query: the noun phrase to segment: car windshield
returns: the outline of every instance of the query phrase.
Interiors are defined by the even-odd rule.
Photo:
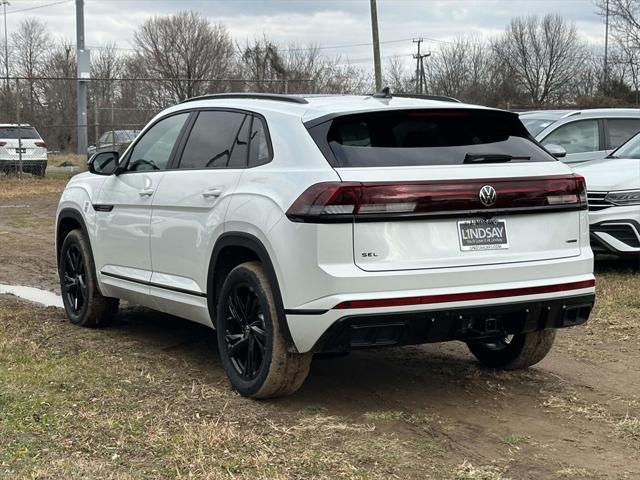
[[[528,118],[525,115],[524,117],[520,117],[520,119],[531,135],[535,137],[537,135],[543,130],[556,121],[552,119]]]
[[[611,154],[611,157],[615,158],[636,159],[640,159],[640,134],[637,134],[616,150]]]
[[[18,127],[0,127],[0,139],[18,139]],[[20,127],[20,138],[25,139],[41,139],[35,128],[31,127]]]

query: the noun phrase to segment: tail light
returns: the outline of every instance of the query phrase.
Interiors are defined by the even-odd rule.
[[[8,143],[6,141],[0,141],[0,147],[4,146]]]
[[[46,148],[46,145],[44,141],[38,141],[36,142],[35,143],[35,144],[37,147]]]
[[[576,174],[564,176],[519,178],[515,179],[484,179],[420,182],[326,182],[315,184],[302,193],[289,209],[286,216],[293,221],[317,223],[427,216],[455,216],[497,211],[542,211],[550,209],[587,208],[586,191],[584,178]],[[496,191],[495,202],[487,206],[481,202],[479,192],[486,185],[492,186]]]

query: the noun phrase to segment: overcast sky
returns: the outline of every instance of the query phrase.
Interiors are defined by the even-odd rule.
[[[138,25],[151,16],[169,14],[184,10],[195,10],[207,16],[211,21],[225,24],[235,39],[241,41],[265,34],[279,42],[315,43],[323,47],[323,53],[329,55],[339,54],[345,60],[364,65],[370,64],[372,56],[370,45],[356,46],[352,44],[371,44],[369,0],[85,0],[86,43],[89,47],[111,42],[124,49],[132,48],[132,34]],[[445,41],[467,34],[490,36],[502,31],[512,17],[533,14],[558,13],[575,24],[581,36],[594,44],[603,44],[604,27],[591,0],[378,0],[378,11],[382,58],[401,55],[408,59],[415,48],[412,37],[424,37],[426,49],[434,48],[438,41]],[[73,0],[9,0],[11,4],[6,10],[9,34],[22,19],[32,16],[46,22],[53,33],[75,44],[75,5]]]

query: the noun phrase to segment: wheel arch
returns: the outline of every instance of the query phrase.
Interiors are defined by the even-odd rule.
[[[281,329],[285,337],[287,348],[290,352],[298,353],[291,336],[286,317],[277,275],[273,263],[267,250],[262,241],[253,235],[243,232],[226,232],[216,241],[210,261],[207,280],[207,302],[210,316],[215,326],[217,299],[218,294],[226,276],[234,267],[247,261],[258,260],[263,265],[273,293]]]
[[[78,210],[71,208],[65,208],[60,211],[57,219],[55,243],[56,247],[56,264],[60,263],[59,262],[60,251],[65,237],[71,231],[79,228],[85,236],[91,248],[91,242],[86,225],[85,221],[82,215]]]

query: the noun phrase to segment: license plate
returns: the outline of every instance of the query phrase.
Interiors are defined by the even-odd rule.
[[[463,251],[492,250],[497,249],[509,249],[507,234],[506,220],[493,219],[491,220],[458,221],[458,228],[460,248]]]

